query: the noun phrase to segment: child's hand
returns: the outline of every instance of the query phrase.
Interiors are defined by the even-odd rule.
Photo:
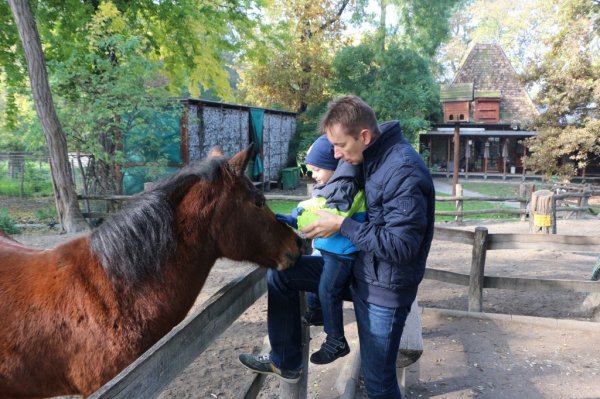
[[[290,215],[282,214],[275,214],[276,219],[282,222],[295,229],[299,228],[298,227],[296,218]]]

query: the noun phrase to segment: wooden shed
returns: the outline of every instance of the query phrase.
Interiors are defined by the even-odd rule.
[[[296,133],[296,113],[199,99],[184,99],[180,101],[181,113],[166,112],[161,115],[156,115],[155,119],[161,120],[161,128],[151,132],[137,132],[137,141],[125,139],[125,151],[127,159],[123,169],[123,193],[128,194],[142,191],[144,182],[155,180],[158,175],[167,174],[190,163],[204,158],[213,147],[220,146],[226,156],[231,156],[252,143],[256,145],[257,155],[250,164],[248,173],[251,179],[259,185],[268,187],[271,182],[280,180],[283,168],[287,167],[290,141]],[[149,135],[160,136],[163,143],[162,157],[168,158],[166,164],[159,173],[149,173],[149,166],[154,160],[146,154],[140,154],[140,147],[144,146],[143,138]]]
[[[452,83],[441,87],[440,96],[444,110],[444,122],[434,123],[428,132],[420,136],[420,151],[428,153],[427,160],[433,174],[448,174],[454,170],[453,133],[457,123],[460,129],[459,148],[459,163],[460,173],[479,173],[485,176],[499,174],[504,176],[512,174],[526,174],[520,159],[528,153],[523,140],[536,135],[535,131],[527,128],[538,112],[501,47],[495,44],[475,44],[465,57]]]

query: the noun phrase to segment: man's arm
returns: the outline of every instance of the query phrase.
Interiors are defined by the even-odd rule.
[[[374,253],[377,257],[399,263],[412,261],[418,253],[427,228],[427,216],[428,191],[432,189],[421,174],[410,165],[406,165],[400,168],[391,171],[384,181],[382,205],[383,209],[383,224],[372,221],[360,223],[348,218],[340,226],[340,233],[352,241],[361,250]]]

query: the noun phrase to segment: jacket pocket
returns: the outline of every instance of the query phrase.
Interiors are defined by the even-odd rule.
[[[359,273],[363,276],[365,282],[370,283],[377,281],[377,269],[375,263],[375,258],[373,253],[369,252],[365,252],[361,251],[359,254],[359,261],[363,266]]]

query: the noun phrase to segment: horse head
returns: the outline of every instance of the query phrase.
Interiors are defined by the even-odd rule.
[[[182,223],[188,223],[183,231],[191,231],[194,227],[188,224],[195,220],[189,216],[189,212],[210,213],[210,223],[195,228],[208,229],[208,236],[215,241],[218,256],[240,261],[245,260],[267,267],[277,268],[281,270],[293,265],[298,257],[301,240],[288,226],[276,220],[275,216],[266,204],[266,200],[262,192],[257,189],[245,175],[245,170],[253,154],[252,145],[238,153],[229,160],[214,154],[205,162],[218,162],[217,177],[213,179],[212,189],[201,182],[190,187],[179,209],[187,209],[186,216],[182,216]],[[198,203],[203,203],[205,207],[199,208]]]

